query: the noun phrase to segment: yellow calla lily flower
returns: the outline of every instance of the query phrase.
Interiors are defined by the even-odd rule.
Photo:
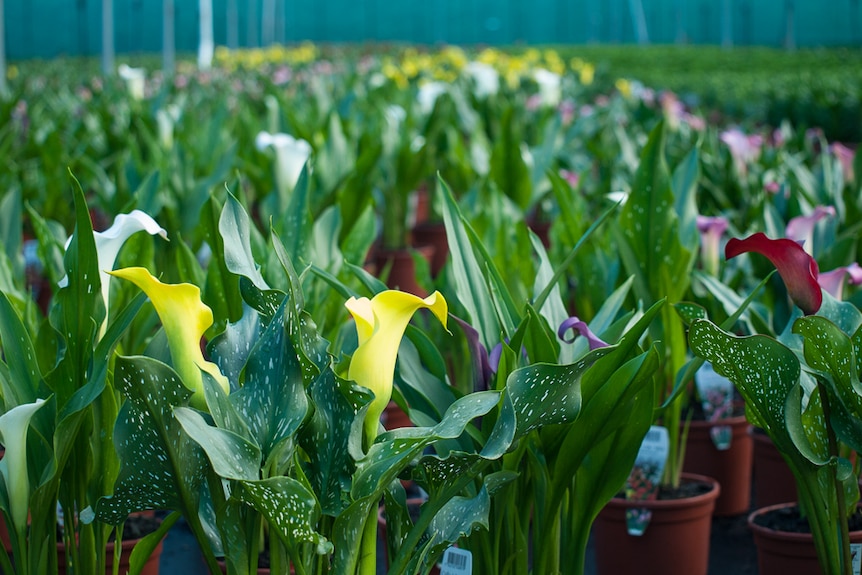
[[[200,339],[213,322],[212,310],[200,300],[200,289],[196,286],[188,283],[176,284],[164,284],[150,274],[145,268],[131,267],[108,272],[113,275],[133,282],[147,294],[162,322],[168,341],[175,369],[186,387],[194,392],[190,405],[200,409],[206,409],[202,377],[200,370],[204,370],[215,378],[225,392],[229,394],[229,381],[220,371],[217,365],[205,359],[200,347]]]
[[[428,308],[446,328],[448,305],[442,295],[436,291],[425,299],[399,290],[388,290],[377,294],[373,299],[352,297],[344,304],[355,320],[358,338],[358,346],[351,360],[348,372],[348,378],[369,389],[376,395],[369,408],[365,420],[365,436],[370,441],[376,437],[379,419],[391,396],[396,359],[401,339],[414,313],[421,308]]]

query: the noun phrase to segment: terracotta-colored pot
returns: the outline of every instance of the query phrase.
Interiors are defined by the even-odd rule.
[[[796,503],[781,503],[758,509],[750,514],[748,518],[748,525],[752,532],[758,556],[758,575],[823,575],[818,561],[812,535],[807,533],[799,533],[780,531],[758,525],[754,522],[757,517],[773,510],[796,506]],[[862,531],[854,531],[850,533],[850,543],[862,543]]]
[[[755,504],[758,509],[780,503],[795,502],[798,496],[794,477],[783,457],[768,436],[763,432],[751,427],[749,431],[753,442],[753,488]]]
[[[163,546],[163,542],[159,542],[147,561],[141,571],[141,575],[159,575],[160,560]],[[128,573],[131,554],[134,547],[140,540],[128,540],[121,543],[122,546],[119,569],[118,573]],[[64,544],[58,542],[57,546],[58,560],[58,575],[65,575],[67,571],[65,548]],[[114,543],[108,543],[106,555],[106,574],[110,575],[113,573],[114,549]]]
[[[373,260],[374,268],[377,274],[383,274],[388,269],[386,280],[387,286],[393,289],[398,289],[422,297],[428,296],[427,290],[419,285],[416,280],[415,264],[411,249],[390,249],[378,248],[374,251]],[[430,261],[433,256],[433,247],[427,245],[415,248],[426,260]]]
[[[703,475],[716,479],[721,487],[721,493],[715,503],[714,516],[725,516],[740,515],[750,511],[752,469],[753,453],[753,443],[749,430],[749,424],[744,415],[724,419],[718,422],[691,421],[689,431],[683,468],[685,472]],[[710,436],[710,429],[717,425],[726,425],[732,429],[732,437],[729,449],[721,450],[716,448]]]
[[[633,573],[640,575],[706,575],[708,568],[710,536],[713,508],[721,490],[717,481],[705,476],[683,473],[683,482],[703,482],[710,485],[709,492],[687,499],[643,501],[630,501],[619,498],[612,499],[599,514],[593,526],[593,534],[598,575],[613,575]],[[626,528],[626,509],[648,509],[652,510],[652,518],[644,534],[640,536],[629,535]]]
[[[444,223],[439,221],[428,221],[417,225],[412,229],[413,245],[417,247],[428,245],[434,247],[430,261],[430,268],[432,276],[436,277],[445,265],[449,255],[448,240]]]

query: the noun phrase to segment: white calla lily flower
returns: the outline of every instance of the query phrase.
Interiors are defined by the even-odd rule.
[[[0,462],[0,472],[5,482],[10,508],[10,514],[15,530],[21,532],[26,529],[29,505],[30,491],[26,451],[27,437],[30,421],[35,412],[44,405],[45,399],[38,399],[34,402],[17,406],[0,416],[0,438],[6,450],[4,455]]]
[[[284,133],[271,133],[264,131],[260,131],[255,138],[255,146],[261,152],[272,146],[275,153],[275,170],[276,184],[280,194],[288,194],[295,188],[301,173],[312,152],[311,145],[305,141]]]
[[[110,290],[110,276],[107,272],[113,270],[118,255],[125,241],[134,234],[140,231],[144,231],[151,235],[158,235],[167,240],[167,232],[151,216],[140,210],[134,210],[128,214],[121,214],[117,215],[111,227],[102,232],[93,232],[97,253],[102,295],[106,311],[109,310]],[[69,279],[65,276],[59,283],[59,287],[66,287]],[[71,240],[71,236],[66,243],[67,250]]]
[[[127,88],[131,96],[137,100],[143,99],[145,95],[146,71],[142,68],[134,68],[122,63],[118,68],[118,74],[126,83]]]
[[[484,98],[495,95],[499,90],[500,83],[499,74],[495,68],[488,64],[476,61],[472,61],[465,66],[464,71],[474,84],[474,94],[479,98]]]

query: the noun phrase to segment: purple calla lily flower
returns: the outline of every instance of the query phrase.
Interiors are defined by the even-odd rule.
[[[720,216],[715,217],[698,215],[696,219],[696,226],[701,235],[701,256],[704,270],[714,277],[718,275],[719,265],[719,255],[720,241],[728,226],[728,220]]]
[[[856,261],[849,265],[837,268],[828,272],[820,273],[818,277],[818,282],[823,289],[829,293],[836,299],[841,300],[843,292],[844,280],[846,276],[850,284],[856,285],[862,284],[862,268]]]
[[[732,238],[725,247],[725,258],[730,259],[745,252],[755,252],[765,256],[771,261],[781,276],[794,303],[800,307],[807,316],[819,311],[822,301],[821,287],[818,282],[819,270],[817,263],[811,255],[807,253],[799,243],[787,238],[777,239],[768,238],[765,234],[758,232],[744,239]]]
[[[579,335],[588,339],[590,351],[602,347],[607,347],[608,344],[595,335],[590,329],[586,323],[581,320],[576,316],[573,316],[563,321],[558,330],[558,337],[566,343],[573,343],[578,334]],[[577,333],[573,334],[570,338],[566,338],[566,334],[570,329]]]
[[[744,176],[747,174],[747,168],[748,164],[754,161],[759,157],[763,143],[763,138],[759,135],[747,135],[738,129],[735,128],[721,133],[720,138],[728,147],[733,158],[738,173]]]
[[[473,369],[473,387],[474,391],[483,391],[489,389],[489,383],[498,366],[501,349],[501,345],[496,346],[497,353],[493,368],[490,361],[489,355],[485,347],[479,340],[479,333],[474,327],[464,320],[450,314],[450,316],[460,327],[465,334],[470,352]]]

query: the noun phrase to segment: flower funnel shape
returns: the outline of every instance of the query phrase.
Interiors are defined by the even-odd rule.
[[[10,508],[10,513],[14,527],[19,532],[23,532],[26,527],[30,496],[30,491],[26,452],[27,436],[30,420],[37,410],[45,403],[45,399],[37,399],[36,402],[19,405],[8,411],[0,417],[0,438],[6,449],[5,454],[0,462],[0,473],[5,481]]]
[[[804,249],[799,243],[789,239],[772,239],[760,232],[743,239],[732,238],[725,247],[725,257],[729,259],[745,252],[756,252],[768,258],[776,268],[784,282],[792,300],[807,316],[816,313],[820,308],[822,301],[822,292],[818,281],[819,269],[816,261]]]
[[[176,284],[164,284],[150,274],[144,267],[130,267],[111,272],[112,275],[131,281],[147,294],[160,318],[166,334],[175,369],[186,387],[194,393],[191,399],[191,405],[199,409],[206,410],[201,369],[214,377],[225,393],[229,393],[229,381],[220,371],[217,365],[205,359],[201,350],[200,342],[203,335],[213,322],[212,310],[200,300],[200,289],[196,286],[188,283]]]
[[[366,438],[372,440],[377,436],[378,421],[391,396],[395,367],[399,346],[405,330],[415,312],[423,307],[429,309],[446,328],[448,307],[442,295],[436,291],[425,299],[399,290],[387,290],[378,294],[372,299],[351,297],[345,304],[355,321],[358,338],[358,346],[350,362],[348,378],[371,390],[375,396],[366,415],[364,430]]]

